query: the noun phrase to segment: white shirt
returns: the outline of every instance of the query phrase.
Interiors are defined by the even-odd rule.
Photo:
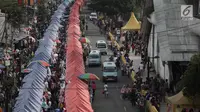
[[[140,70],[142,70],[144,66],[145,65],[141,64],[139,66]]]
[[[104,86],[104,91],[107,91],[108,85],[106,83]]]

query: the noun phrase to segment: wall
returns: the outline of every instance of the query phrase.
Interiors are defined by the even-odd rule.
[[[199,24],[200,20],[196,19],[195,19],[191,21],[183,20],[181,17],[181,5],[185,5],[185,4],[184,0],[154,0],[155,17],[157,21],[156,26],[156,31],[158,35],[159,45],[161,50],[160,51],[160,57],[162,57],[162,60],[169,61],[189,61],[193,54],[199,52],[199,36],[193,34],[191,30],[192,28],[195,29],[200,26]]]
[[[153,31],[151,31],[151,34],[149,39],[148,50],[148,56],[150,57],[153,57],[153,44],[154,46],[154,56],[159,56],[159,57],[158,59],[154,59],[154,64],[156,72],[156,74],[160,74],[160,77],[163,79],[170,79],[170,72],[169,65],[166,64],[164,68],[162,61],[162,57],[160,57],[160,52],[159,54],[160,49],[159,46],[158,37],[157,33],[156,33],[155,34],[154,39],[154,45],[153,42]],[[151,58],[150,60],[152,63],[153,59]],[[156,26],[155,28],[155,32],[157,32],[156,31]]]

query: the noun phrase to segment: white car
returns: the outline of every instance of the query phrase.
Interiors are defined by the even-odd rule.
[[[105,41],[103,40],[98,40],[96,43],[96,47],[100,50],[101,54],[106,54],[107,56],[107,45]]]
[[[89,17],[91,19],[89,20],[97,19],[97,13],[93,12],[92,12]]]

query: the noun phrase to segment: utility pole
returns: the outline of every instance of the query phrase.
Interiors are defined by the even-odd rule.
[[[155,43],[155,25],[152,24],[153,29],[151,30],[153,30],[152,41],[152,57],[154,57],[155,45],[154,47]],[[154,67],[154,58],[152,58],[152,64]]]
[[[150,57],[148,57],[147,60],[147,76],[149,80],[150,77]]]

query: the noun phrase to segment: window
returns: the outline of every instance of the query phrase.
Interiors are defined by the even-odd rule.
[[[193,16],[197,18],[200,18],[200,0],[184,0],[187,5],[193,5]]]
[[[98,44],[98,48],[106,48],[106,44],[100,44],[102,43]]]
[[[193,5],[193,13],[194,17],[199,18],[200,18],[200,0],[189,0],[188,5]]]
[[[99,58],[99,55],[89,55],[89,58]]]
[[[116,67],[104,67],[104,72],[116,72],[116,70],[117,72]]]

